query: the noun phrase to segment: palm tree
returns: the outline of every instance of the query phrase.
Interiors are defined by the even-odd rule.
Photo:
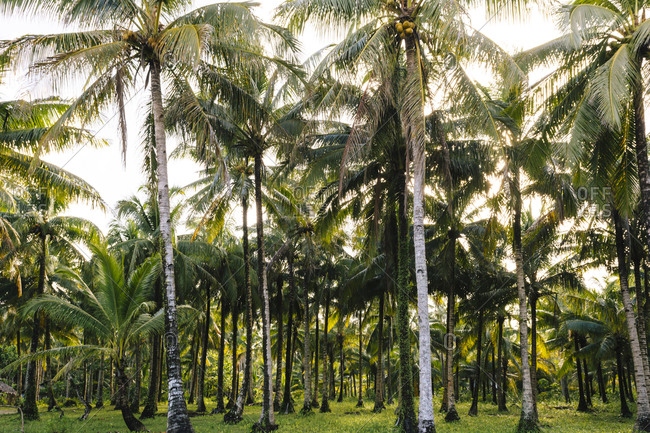
[[[154,284],[161,271],[158,258],[149,259],[126,279],[124,270],[118,259],[99,246],[91,245],[93,255],[93,276],[92,289],[76,274],[69,275],[77,281],[76,291],[80,298],[79,302],[49,294],[42,295],[29,301],[25,307],[24,314],[35,314],[43,310],[53,321],[72,326],[80,326],[85,330],[91,330],[101,343],[57,348],[41,352],[29,357],[31,363],[39,357],[57,354],[76,354],[72,361],[73,366],[89,356],[104,354],[113,362],[117,370],[118,390],[117,402],[127,427],[132,431],[146,431],[145,426],[133,416],[128,400],[129,378],[126,372],[126,353],[139,339],[141,335],[161,331],[163,327],[163,318],[161,310],[153,315],[149,301]],[[56,376],[63,374],[66,369],[62,369]]]

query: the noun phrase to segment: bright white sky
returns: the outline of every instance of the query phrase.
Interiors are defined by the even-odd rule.
[[[84,179],[96,188],[111,207],[119,200],[134,195],[145,180],[141,172],[140,137],[140,128],[144,105],[149,95],[142,91],[130,100],[127,105],[128,117],[129,146],[126,168],[122,165],[119,140],[114,111],[105,113],[105,123],[93,127],[99,137],[109,140],[112,145],[99,149],[81,147],[59,154],[48,155],[43,159],[61,166]],[[557,9],[557,2],[548,0],[548,6],[532,13],[527,21],[522,23],[505,22],[488,18],[482,10],[476,10],[471,14],[473,26],[510,51],[534,47],[559,35],[552,22],[551,12]],[[48,18],[27,18],[2,16],[0,20],[0,39],[12,39],[25,34],[57,33],[66,31],[65,27]],[[39,88],[38,83],[29,82],[19,77],[6,77],[0,89],[0,99],[26,98],[47,97],[46,88]],[[177,186],[185,185],[196,178],[199,167],[188,161],[172,161],[169,168],[170,184]],[[91,219],[105,232],[112,217],[111,211],[104,213],[83,205],[74,205],[68,213]],[[309,31],[302,38],[305,54],[309,56],[328,41]],[[267,21],[272,18],[274,9],[282,0],[263,0],[257,10],[258,16]],[[208,0],[194,1],[196,7],[212,3]],[[490,80],[488,76],[473,77],[485,84]],[[254,220],[252,213],[248,220]],[[170,147],[175,146],[172,139]]]

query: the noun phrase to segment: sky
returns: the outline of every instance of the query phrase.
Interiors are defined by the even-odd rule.
[[[142,157],[140,153],[141,133],[140,127],[149,95],[146,89],[141,89],[129,99],[126,106],[128,123],[128,149],[125,167],[122,162],[115,110],[105,112],[103,121],[91,127],[96,136],[109,142],[108,146],[100,148],[82,145],[62,153],[46,155],[43,159],[60,166],[82,178],[96,188],[109,207],[105,213],[82,204],[74,204],[66,213],[90,219],[105,232],[114,215],[112,209],[117,201],[137,193],[144,180],[141,170]],[[559,33],[553,24],[551,11],[557,9],[557,3],[549,0],[548,5],[532,12],[524,22],[506,22],[485,15],[484,11],[478,9],[470,12],[471,24],[510,52],[533,47],[556,37]],[[59,33],[72,30],[47,17],[37,17],[1,16],[0,21],[0,40],[12,39],[27,34]],[[18,98],[27,99],[48,96],[46,82],[40,79],[25,79],[22,71],[17,71],[4,78],[0,88],[0,97],[6,100]],[[200,167],[188,160],[171,160],[169,166],[170,186],[184,186],[196,178]],[[305,57],[331,42],[337,42],[334,35],[320,35],[309,28],[301,38]],[[255,13],[267,22],[273,18],[273,10],[282,0],[262,0]],[[489,77],[481,76],[482,71],[476,71],[474,78],[484,83],[489,81]],[[193,2],[196,7],[211,4],[207,0]],[[170,151],[175,145],[174,139],[169,140]],[[254,220],[252,212],[248,220]]]

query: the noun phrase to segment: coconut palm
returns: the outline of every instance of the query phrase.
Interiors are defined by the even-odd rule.
[[[128,399],[129,379],[126,372],[126,357],[128,352],[139,340],[141,336],[155,332],[160,333],[164,325],[162,311],[154,312],[150,300],[155,282],[161,272],[159,260],[156,256],[148,260],[126,278],[121,262],[101,247],[91,244],[93,255],[92,288],[77,274],[69,275],[77,284],[75,297],[65,297],[45,294],[29,301],[24,308],[25,315],[44,311],[52,321],[72,326],[79,326],[97,336],[99,344],[86,344],[52,349],[30,357],[33,361],[39,356],[62,354],[73,354],[73,358],[65,368],[59,371],[58,377],[91,356],[104,354],[113,362],[117,371],[118,388],[117,401],[127,427],[132,431],[146,431],[145,426],[133,416]]]

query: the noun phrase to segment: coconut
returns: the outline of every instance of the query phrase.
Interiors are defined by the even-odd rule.
[[[413,29],[411,28],[406,28],[405,31],[405,33],[409,35],[413,34]]]
[[[399,22],[395,24],[395,27],[396,31],[400,33],[403,32],[404,28],[404,26],[400,23]]]

